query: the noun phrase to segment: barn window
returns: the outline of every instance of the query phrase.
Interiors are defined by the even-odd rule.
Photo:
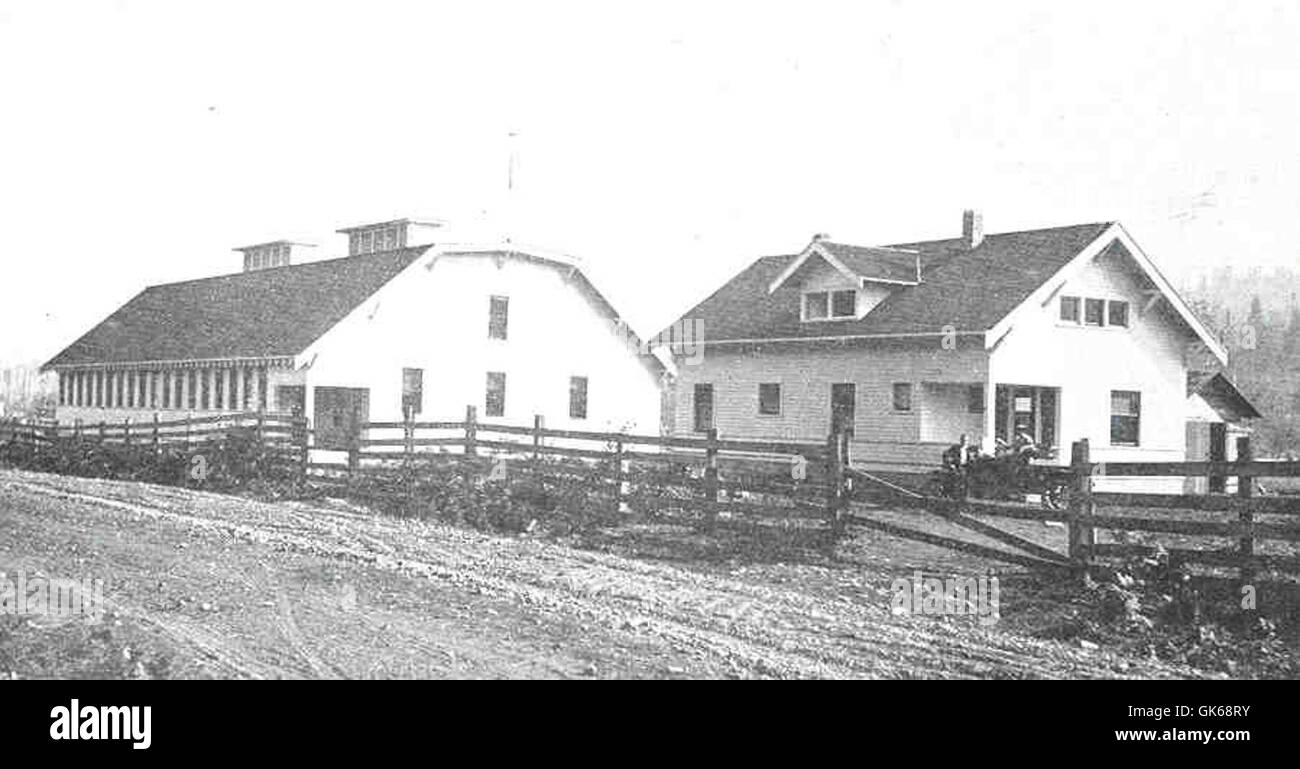
[[[1141,403],[1140,392],[1132,391],[1111,391],[1111,418],[1110,441],[1112,445],[1120,445],[1135,446],[1139,445]]]
[[[781,387],[779,383],[759,383],[758,388],[758,414],[763,415],[779,415],[781,411]]]
[[[504,416],[506,391],[506,374],[502,372],[487,372],[486,379],[485,410],[485,415],[491,417],[499,417]]]
[[[893,410],[901,412],[907,412],[912,410],[912,385],[909,383],[895,383],[893,386]]]
[[[1105,302],[1101,299],[1092,299],[1090,298],[1085,300],[1084,315],[1084,321],[1085,325],[1096,326],[1100,326],[1104,325],[1104,312]]]
[[[569,416],[573,419],[586,419],[588,415],[588,378],[584,376],[571,376],[570,380],[569,395]]]
[[[489,338],[503,340],[507,339],[509,302],[508,296],[492,296],[490,300],[489,327]]]
[[[1113,300],[1108,303],[1108,315],[1107,322],[1109,326],[1127,327],[1129,323],[1129,306],[1127,302]]]
[[[1076,324],[1080,322],[1080,298],[1076,296],[1064,296],[1060,298],[1059,319],[1062,321]]]
[[[423,368],[402,368],[402,396],[401,407],[404,415],[414,415],[422,412],[423,397],[422,393],[423,379]]]

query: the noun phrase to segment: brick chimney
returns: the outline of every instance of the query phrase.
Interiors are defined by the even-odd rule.
[[[963,215],[962,242],[966,249],[976,249],[981,243],[984,237],[982,215],[974,210],[964,210]]]

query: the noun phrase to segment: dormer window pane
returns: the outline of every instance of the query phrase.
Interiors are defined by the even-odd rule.
[[[1098,299],[1086,299],[1084,307],[1084,321],[1086,325],[1097,326],[1103,326],[1105,321],[1104,316],[1105,303],[1104,300]]]
[[[840,318],[856,316],[856,290],[842,290],[833,293],[832,312],[832,316]]]
[[[810,320],[823,319],[827,318],[829,314],[829,298],[827,292],[813,292],[805,295],[805,318]]]

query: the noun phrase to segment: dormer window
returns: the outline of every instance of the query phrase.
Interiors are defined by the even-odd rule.
[[[857,292],[854,288],[843,290],[809,292],[804,294],[803,311],[803,321],[852,319],[857,317]]]

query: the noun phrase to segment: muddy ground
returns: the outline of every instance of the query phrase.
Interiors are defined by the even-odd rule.
[[[1217,677],[1220,673],[1157,660],[1138,650],[1109,648],[1077,639],[1046,640],[1036,623],[1055,622],[1072,612],[1068,600],[1035,607],[1034,577],[1015,566],[996,566],[1002,587],[1002,621],[987,627],[974,616],[916,616],[891,612],[891,584],[921,568],[940,575],[987,575],[991,561],[861,531],[830,547],[818,531],[728,528],[708,536],[672,523],[646,522],[558,541],[536,537],[495,535],[433,522],[386,517],[337,501],[268,503],[183,489],[0,470],[0,573],[104,580],[107,612],[100,621],[0,615],[0,679],[56,677],[165,678],[814,678],[980,677],[997,678]]]

